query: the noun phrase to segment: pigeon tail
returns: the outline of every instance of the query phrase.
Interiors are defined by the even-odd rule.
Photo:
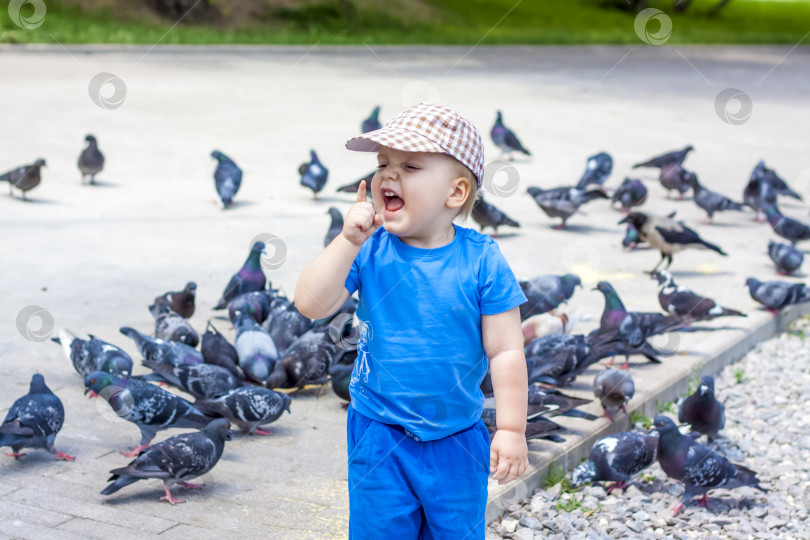
[[[762,492],[767,493],[769,490],[760,485],[760,480],[756,477],[756,473],[743,465],[732,463],[732,464],[737,470],[736,480],[742,485],[750,486]]]
[[[132,484],[136,482],[141,479],[135,477],[117,474],[113,474],[107,481],[114,481],[99,493],[105,495],[109,495],[114,493],[127,486]]]

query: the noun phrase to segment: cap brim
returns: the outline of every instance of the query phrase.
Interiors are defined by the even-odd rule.
[[[444,148],[422,135],[400,128],[392,128],[385,127],[353,138],[346,142],[346,148],[353,151],[376,152],[382,145],[396,150],[412,152],[431,152],[446,153]]]

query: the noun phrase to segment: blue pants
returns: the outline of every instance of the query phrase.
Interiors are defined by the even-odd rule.
[[[464,431],[437,441],[419,442],[390,426],[375,421],[357,412],[350,406],[348,410],[347,433],[349,473],[348,477],[350,506],[349,539],[354,540],[393,538],[406,540],[425,539],[479,540],[484,538],[490,450],[489,435],[482,421]]]

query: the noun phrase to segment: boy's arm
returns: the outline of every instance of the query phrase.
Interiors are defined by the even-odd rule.
[[[528,396],[528,378],[524,353],[519,311],[517,307],[499,314],[482,316],[482,334],[483,342],[490,364],[490,370],[495,399],[497,428],[490,447],[491,472],[495,473],[493,478],[504,484],[521,476],[528,466],[527,447],[525,436]]]
[[[303,270],[297,282],[294,297],[295,306],[303,315],[312,319],[320,319],[331,315],[345,302],[349,295],[345,282],[354,261],[364,241],[373,234],[382,223],[382,217],[374,212],[374,206],[366,200],[366,185],[364,180],[358,188],[356,203],[350,208],[344,221],[343,231]]]

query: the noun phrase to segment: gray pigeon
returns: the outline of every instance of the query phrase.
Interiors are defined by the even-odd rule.
[[[167,292],[160,296],[155,298],[154,305],[160,301],[164,301],[168,302],[172,310],[187,319],[191,317],[195,310],[195,306],[196,290],[197,286],[195,282],[188,282],[182,291],[172,292]]]
[[[198,400],[195,404],[208,415],[224,417],[231,421],[244,432],[257,435],[271,435],[272,431],[259,428],[277,420],[285,410],[289,413],[290,409],[291,398],[286,394],[265,388],[250,386],[235,389],[216,399]]]
[[[125,456],[134,457],[147,447],[158,431],[170,428],[193,428],[200,429],[206,426],[211,419],[202,413],[186,400],[159,387],[148,382],[132,378],[124,379],[105,372],[92,372],[85,377],[85,394],[89,393],[91,397],[100,397],[106,401],[118,416],[137,425],[141,433],[140,445],[132,447],[132,452],[121,452]]]
[[[259,325],[266,320],[270,313],[270,307],[272,302],[276,295],[277,290],[262,290],[242,294],[232,299],[228,304],[228,309],[229,319],[233,322],[237,311],[250,314]]]
[[[760,221],[766,206],[771,206],[778,210],[777,199],[777,194],[772,185],[760,178],[752,178],[745,187],[743,193],[743,204],[751,208],[756,211],[755,221]]]
[[[602,190],[598,189],[587,191],[571,187],[561,187],[545,190],[535,186],[527,187],[527,192],[534,200],[537,205],[550,217],[559,217],[563,221],[559,224],[551,227],[555,229],[564,229],[569,218],[578,211],[581,206],[596,199],[605,199],[609,198]]]
[[[660,155],[640,163],[636,163],[633,168],[645,167],[656,168],[660,168],[683,163],[687,156],[693,149],[692,145],[687,145],[684,149],[670,152]]]
[[[242,381],[225,368],[217,365],[209,364],[201,364],[174,366],[144,360],[143,365],[151,369],[156,377],[152,378],[148,375],[141,379],[150,380],[165,381],[185,391],[199,399],[217,398],[242,385]]]
[[[243,171],[237,166],[233,160],[218,150],[214,150],[211,154],[211,157],[217,160],[217,166],[214,173],[215,187],[224,209],[232,205],[233,200],[241,185],[243,175]]]
[[[187,319],[172,310],[169,303],[164,300],[160,300],[148,308],[155,318],[155,337],[163,340],[180,342],[192,347],[196,347],[199,343],[199,335]]]
[[[299,168],[299,174],[301,175],[300,182],[302,186],[307,187],[313,191],[313,198],[317,199],[318,193],[322,190],[326,183],[328,178],[328,171],[319,160],[315,150],[310,150],[310,156],[311,158],[309,163],[303,163]]]
[[[274,378],[268,381],[268,386],[275,388],[301,388],[307,385],[322,385],[328,382],[327,376],[336,356],[339,352],[336,344],[329,336],[328,328],[313,328],[301,335],[284,350],[279,361],[284,365],[286,377]]]
[[[714,391],[714,377],[706,375],[701,378],[701,383],[693,394],[684,399],[679,408],[678,422],[690,424],[692,431],[707,435],[708,441],[712,442],[717,436],[719,431],[724,428],[724,405],[716,399]]]
[[[0,181],[5,181],[9,182],[9,194],[13,195],[13,188],[19,189],[22,193],[23,200],[26,200],[26,193],[40,184],[41,180],[41,168],[47,165],[45,160],[40,158],[36,160],[33,164],[21,166],[5,173],[0,175]]]
[[[0,447],[7,446],[11,448],[13,452],[6,454],[16,459],[25,455],[19,451],[24,448],[45,449],[56,456],[58,460],[74,461],[75,458],[55,449],[54,444],[55,438],[64,423],[64,409],[60,399],[46,386],[44,378],[41,374],[34,374],[31,380],[28,393],[15,401],[9,410],[0,428]]]
[[[786,182],[772,169],[769,168],[765,165],[764,160],[760,160],[752,171],[751,179],[757,179],[766,182],[777,194],[794,198],[798,200],[802,200],[802,197],[788,186]]]
[[[639,206],[645,202],[648,194],[648,191],[644,183],[637,179],[625,178],[622,184],[615,190],[611,199],[611,206],[618,202],[621,206],[621,211],[625,213],[629,212],[632,207]]]
[[[224,290],[220,299],[213,309],[217,310],[226,308],[229,302],[234,298],[244,293],[264,290],[267,280],[262,268],[261,261],[261,256],[265,251],[265,244],[262,242],[255,242],[245,262],[240,270],[232,276]]]
[[[283,351],[288,348],[293,341],[303,334],[313,326],[313,321],[300,313],[292,302],[282,296],[278,296],[271,301],[270,313],[262,326],[270,335],[278,350]]]
[[[153,338],[130,327],[123,327],[119,329],[121,333],[133,339],[143,358],[155,362],[175,366],[186,364],[200,364],[204,362],[202,354],[192,347],[183,343],[176,341],[171,341],[158,338]]]
[[[598,398],[605,411],[605,415],[612,423],[615,413],[619,409],[627,413],[625,405],[634,395],[635,390],[633,380],[628,372],[616,369],[608,369],[598,373],[593,382],[594,395]]]
[[[587,482],[613,481],[612,485],[607,488],[608,494],[615,489],[622,489],[626,488],[631,477],[637,474],[646,468],[656,460],[657,456],[658,437],[657,432],[648,433],[634,432],[619,432],[597,440],[592,449],[588,460],[577,466],[573,472],[571,486],[575,487]]]
[[[94,371],[104,371],[127,378],[132,374],[133,361],[129,354],[119,347],[96,338],[87,336],[83,338],[75,335],[66,329],[61,329],[58,338],[51,338],[55,343],[60,344],[65,354],[71,361],[75,370],[83,377]]]
[[[526,155],[532,155],[521,143],[515,134],[508,128],[504,126],[501,111],[496,111],[496,120],[491,131],[491,137],[493,141],[502,151],[500,159],[503,159],[507,154],[510,160],[513,151],[521,152]]]
[[[369,117],[363,120],[361,124],[361,132],[366,133],[380,129],[382,126],[379,120],[380,106],[376,106],[372,111]]]
[[[768,222],[775,233],[790,241],[793,244],[802,241],[810,239],[810,226],[795,219],[787,216],[782,215],[776,207],[772,205],[765,204],[762,208]]]
[[[475,200],[471,213],[471,217],[479,224],[481,233],[487,227],[493,228],[494,232],[494,236],[497,236],[497,230],[499,226],[507,226],[519,228],[520,224],[507,216],[501,210],[490,204],[484,201],[483,194]]]
[[[770,259],[774,262],[778,275],[790,275],[800,268],[804,257],[803,252],[797,249],[794,245],[769,241],[768,248],[768,254]]]
[[[236,337],[234,345],[239,359],[239,366],[248,378],[263,385],[272,372],[279,357],[278,350],[270,334],[259,325],[255,321],[248,313],[235,312],[234,325],[236,332]]]
[[[331,218],[331,223],[324,240],[324,247],[328,246],[343,230],[343,216],[339,209],[335,207],[330,207],[327,212]]]
[[[111,483],[102,491],[101,495],[109,495],[141,479],[159,479],[164,481],[165,496],[160,498],[172,504],[185,502],[172,497],[170,489],[173,485],[178,484],[187,489],[201,489],[204,484],[192,484],[187,481],[203,475],[214,467],[222,456],[226,440],[231,440],[230,424],[224,419],[217,419],[212,421],[198,432],[181,434],[169,438],[148,448],[125,467],[111,470],[112,476],[107,480]]]
[[[238,368],[238,355],[234,347],[209,321],[207,325],[206,331],[202,336],[201,351],[205,363],[226,368],[233,375],[239,379],[244,379]]]
[[[714,212],[730,210],[742,211],[744,207],[743,203],[738,203],[720,194],[706,188],[699,183],[697,176],[693,173],[689,172],[685,177],[685,181],[693,190],[694,198],[694,202],[707,213],[709,222],[712,223]]]
[[[530,317],[551,311],[572,297],[576,287],[581,287],[581,281],[578,276],[570,273],[559,276],[553,274],[537,276],[526,281],[520,281],[519,284],[528,301],[520,305],[520,311],[521,321],[524,321]]]
[[[795,284],[782,281],[774,280],[762,282],[754,278],[748,278],[746,284],[749,289],[749,293],[752,298],[764,306],[767,311],[776,312],[787,306],[810,301],[810,290],[803,284],[799,283]]]
[[[78,167],[81,173],[82,183],[84,182],[86,177],[90,176],[89,184],[94,184],[96,175],[103,170],[105,159],[103,154],[99,151],[96,138],[89,133],[84,139],[88,144],[82,151],[78,160]]]
[[[747,316],[736,310],[722,307],[712,299],[698,295],[686,287],[675,283],[671,274],[666,271],[660,271],[653,274],[661,287],[658,298],[663,310],[673,315],[681,317],[688,325],[692,322],[710,320],[723,316]]]
[[[635,164],[633,168],[645,167],[658,168],[660,172],[659,176],[659,180],[663,186],[668,190],[668,197],[672,190],[677,191],[682,199],[689,187],[685,180],[685,176],[687,172],[683,169],[682,164],[693,147],[689,145],[682,150],[670,152],[643,162]]]
[[[367,186],[370,186],[374,175],[375,175],[376,171],[372,171],[365,176],[356,181],[352,183],[341,186],[335,190],[338,192],[353,193],[357,193],[359,189],[360,184],[365,180]]]
[[[708,508],[709,504],[707,494],[709,490],[718,488],[731,489],[742,486],[749,486],[764,492],[768,491],[760,486],[755,472],[741,465],[731,463],[725,458],[697,442],[691,437],[681,434],[674,422],[666,416],[660,415],[654,418],[654,427],[660,434],[658,444],[658,459],[662,469],[669,477],[684,483],[682,501],[674,510],[675,515],[696,496],[703,495],[699,503]]]
[[[577,189],[584,190],[591,185],[602,187],[609,177],[612,171],[613,163],[612,157],[607,152],[601,152],[588,158],[586,164],[586,169],[576,187]]]

